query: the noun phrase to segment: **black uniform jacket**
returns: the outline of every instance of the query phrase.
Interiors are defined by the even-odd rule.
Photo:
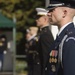
[[[40,57],[41,64],[42,70],[42,75],[46,74],[45,73],[44,74],[45,70],[47,63],[48,59],[48,55],[50,51],[49,51],[51,44],[52,46],[53,40],[54,42],[53,36],[49,28],[49,26],[47,26],[43,28],[42,29],[39,36],[38,45],[38,50]]]
[[[36,59],[36,57],[38,55],[38,52],[37,52],[37,42],[38,42],[38,38],[37,35],[32,38],[30,41],[27,41],[27,43],[26,43],[26,54],[27,54],[27,59],[29,61],[29,63],[37,62],[38,59]],[[36,59],[36,60],[35,59]],[[35,61],[34,61],[35,60]]]

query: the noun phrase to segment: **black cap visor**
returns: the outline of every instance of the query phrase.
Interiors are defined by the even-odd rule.
[[[75,4],[73,2],[72,5],[69,3],[60,3],[58,4],[50,4],[47,8],[47,10],[52,11],[54,8],[59,7],[65,7],[74,8],[75,10]]]
[[[39,19],[41,17],[45,15],[37,15],[36,14],[35,19]]]

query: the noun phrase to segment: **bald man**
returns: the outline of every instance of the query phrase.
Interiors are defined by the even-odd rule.
[[[49,55],[49,62],[48,62],[46,75],[75,75],[75,29],[73,21],[73,17],[75,16],[75,0],[51,0],[51,2],[54,1],[58,3],[50,4],[48,7],[48,9],[49,11],[47,15],[48,15],[50,22],[52,25],[57,25],[59,29],[59,31],[56,39],[54,43],[52,49],[51,47],[51,51]]]

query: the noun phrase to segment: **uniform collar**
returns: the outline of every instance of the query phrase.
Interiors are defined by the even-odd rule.
[[[57,35],[59,36],[64,29],[71,23],[73,22],[70,22],[61,27]]]
[[[41,31],[47,29],[49,26],[48,25],[42,28],[41,27]]]
[[[68,26],[67,24],[66,27],[62,30],[57,39],[60,41],[61,41],[63,37],[67,34],[68,34],[69,31],[73,28],[74,28],[74,26],[73,22],[70,22]]]

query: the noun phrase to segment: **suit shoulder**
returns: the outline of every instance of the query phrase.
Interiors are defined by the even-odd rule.
[[[70,39],[71,40],[75,41],[75,28],[73,29],[70,31],[69,31],[67,35],[68,35],[67,39],[66,40],[67,43]]]

